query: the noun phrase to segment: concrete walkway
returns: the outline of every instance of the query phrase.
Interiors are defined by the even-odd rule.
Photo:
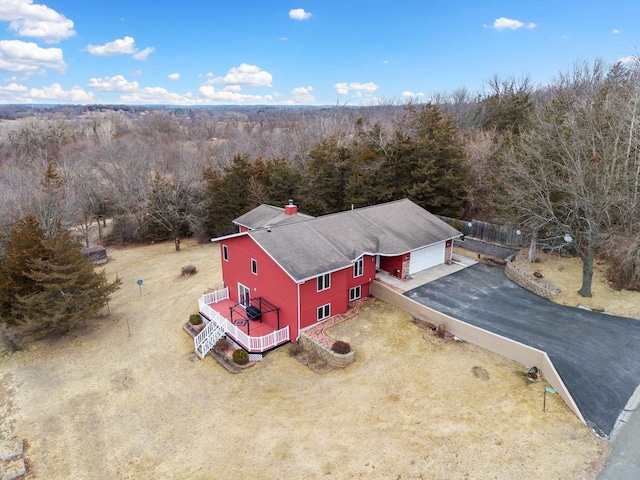
[[[391,286],[395,291],[404,292],[411,290],[462,270],[478,263],[477,261],[465,256],[454,254],[454,261],[450,264],[442,264],[422,271],[412,275],[407,279],[394,277],[381,269],[376,275],[377,279]]]

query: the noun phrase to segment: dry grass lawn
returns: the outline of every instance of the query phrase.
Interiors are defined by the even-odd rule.
[[[28,441],[29,479],[159,479],[334,478],[563,479],[594,478],[606,459],[610,446],[577,420],[557,396],[547,396],[547,413],[542,412],[544,384],[526,382],[520,365],[465,342],[439,342],[412,323],[409,315],[376,300],[365,303],[359,315],[330,329],[332,336],[350,341],[357,351],[356,362],[345,370],[317,375],[289,355],[286,346],[268,355],[262,363],[233,376],[211,359],[194,361],[192,342],[181,326],[197,308],[197,298],[207,287],[220,285],[219,252],[215,245],[184,241],[182,252],[174,252],[172,243],[110,250],[111,261],[105,267],[110,278],[118,274],[125,283],[110,304],[110,314],[80,327],[64,337],[31,345],[27,350],[0,358],[0,438],[14,436]],[[192,277],[179,277],[181,265],[195,264],[199,273]],[[141,296],[135,280],[144,279]]]
[[[616,290],[610,287],[606,277],[608,265],[606,261],[597,259],[594,263],[594,272],[592,286],[592,297],[588,298],[583,297],[578,294],[582,281],[582,261],[577,257],[566,257],[554,253],[550,254],[538,251],[538,262],[532,263],[526,262],[527,254],[524,250],[518,257],[519,265],[533,272],[537,271],[543,275],[544,279],[558,287],[562,292],[552,299],[557,303],[575,307],[582,305],[594,310],[632,318],[640,319],[640,292],[635,292],[624,290]]]

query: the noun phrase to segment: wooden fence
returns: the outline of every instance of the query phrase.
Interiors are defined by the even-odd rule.
[[[478,220],[472,220],[468,221],[437,215],[441,219],[463,233],[464,235],[488,242],[514,246],[528,246],[530,242],[530,236],[525,234],[516,228],[507,227],[485,222]]]

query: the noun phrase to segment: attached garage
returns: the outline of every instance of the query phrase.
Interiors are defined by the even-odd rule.
[[[437,265],[443,264],[445,260],[445,242],[440,243],[410,252],[410,256],[409,275],[413,274]]]

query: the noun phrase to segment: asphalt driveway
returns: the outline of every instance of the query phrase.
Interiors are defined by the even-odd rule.
[[[618,417],[640,382],[640,321],[632,319],[558,305],[528,291],[509,280],[500,269],[478,264],[409,291],[404,294],[416,301],[460,320],[542,350],[547,353],[590,427],[602,436],[610,434]]]

